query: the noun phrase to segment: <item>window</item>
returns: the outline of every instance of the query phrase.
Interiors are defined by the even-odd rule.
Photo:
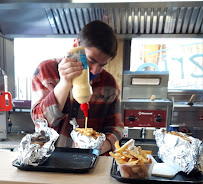
[[[31,81],[32,75],[34,72],[39,63],[43,61],[44,60],[55,58],[59,58],[65,56],[68,50],[72,48],[74,38],[17,38],[15,39],[14,40],[14,46],[15,68],[15,86],[16,100],[31,100]]]
[[[194,90],[203,90],[203,39],[175,38],[157,38],[159,39],[151,38],[140,38],[136,39],[132,39],[131,46],[131,52],[130,71],[169,71],[169,76],[168,89]]]

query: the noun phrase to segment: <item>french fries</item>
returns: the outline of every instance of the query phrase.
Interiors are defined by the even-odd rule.
[[[98,137],[98,136],[102,136],[102,134],[98,132],[97,133],[94,129],[93,131],[93,128],[86,128],[88,129],[82,128],[76,128],[75,130],[80,133],[86,136],[90,136],[94,138],[95,139],[99,138]]]
[[[116,140],[115,145],[116,150],[120,149],[119,141],[117,141]]]
[[[150,169],[152,170],[153,165],[152,162],[151,158],[147,155],[151,155],[151,151],[149,150],[142,150],[142,149],[139,145],[138,147],[134,146],[134,142],[131,140],[120,147],[119,145],[119,141],[116,141],[115,144],[115,149],[116,147],[115,153],[111,152],[109,152],[110,155],[115,158],[117,164],[120,170],[121,175],[122,177],[139,178],[139,179],[148,178],[150,173]],[[131,146],[130,146],[129,142],[131,141]],[[132,142],[133,143],[133,147],[132,144]]]

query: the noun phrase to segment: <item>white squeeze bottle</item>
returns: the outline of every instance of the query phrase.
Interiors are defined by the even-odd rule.
[[[89,105],[88,103],[93,93],[92,90],[92,88],[89,82],[89,69],[86,56],[85,53],[84,47],[80,46],[74,48],[69,51],[69,56],[76,59],[78,61],[82,62],[83,68],[83,70],[81,74],[73,79],[72,84],[73,86],[72,91],[73,97],[80,105],[81,110],[84,112],[85,117],[88,117],[88,113]]]

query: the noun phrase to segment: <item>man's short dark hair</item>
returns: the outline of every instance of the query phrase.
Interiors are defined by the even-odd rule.
[[[104,22],[96,20],[97,21],[93,21],[83,27],[83,28],[78,35],[78,38],[81,46],[88,47],[95,47],[100,50],[105,54],[106,54],[112,58],[113,59],[117,53],[117,39],[115,34],[113,30],[109,25]]]

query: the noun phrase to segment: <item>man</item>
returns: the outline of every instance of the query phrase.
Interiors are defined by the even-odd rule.
[[[74,46],[84,46],[90,72],[90,77],[93,94],[89,102],[90,108],[88,114],[88,127],[93,129],[106,135],[106,140],[100,152],[102,154],[110,150],[114,150],[115,149],[114,145],[115,141],[121,139],[124,126],[121,120],[119,93],[119,88],[113,76],[102,68],[111,61],[115,56],[117,52],[117,39],[111,27],[101,21],[93,21],[86,25],[80,32],[75,42]],[[55,146],[72,147],[72,141],[70,137],[70,134],[72,127],[69,122],[73,117],[76,118],[80,128],[84,128],[84,113],[80,110],[79,105],[72,97],[71,91],[72,87],[72,79],[81,74],[83,67],[81,62],[77,62],[74,58],[68,57],[68,58],[48,60],[41,63],[35,71],[32,82],[33,97],[32,102],[32,116],[33,120],[40,118],[45,118],[48,122],[50,127],[53,127],[60,135]]]

